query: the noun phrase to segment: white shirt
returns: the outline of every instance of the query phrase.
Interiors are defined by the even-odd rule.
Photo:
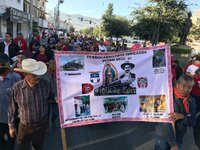
[[[192,64],[193,65],[191,65],[187,68],[186,73],[188,72],[189,73],[192,75],[195,75],[196,70],[200,67],[198,67],[196,66]]]
[[[4,49],[4,53],[8,55],[9,57],[9,51],[8,50],[9,46],[11,43],[11,42],[7,44],[4,40],[5,47]]]
[[[107,48],[103,45],[99,45],[98,48],[99,46],[99,52],[107,52]]]

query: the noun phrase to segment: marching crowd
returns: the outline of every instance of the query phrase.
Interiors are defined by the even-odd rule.
[[[57,99],[56,93],[54,51],[79,51],[102,52],[110,52],[124,50],[128,49],[126,44],[122,44],[119,42],[97,40],[93,37],[81,36],[73,34],[67,34],[67,37],[59,38],[55,32],[48,37],[44,33],[40,38],[40,34],[35,34],[29,45],[26,41],[21,33],[18,33],[16,38],[13,38],[11,33],[5,33],[5,41],[0,42],[0,96],[0,150],[14,150],[16,139],[19,150],[28,150],[31,144],[34,150],[42,150],[49,117],[49,101],[51,104],[52,112],[52,121],[55,121],[58,117]],[[183,138],[187,130],[187,126],[192,126],[195,143],[200,150],[200,67],[200,56],[194,57],[183,70],[179,65],[179,61],[172,59],[174,113],[168,114],[173,123],[159,123],[156,130],[155,150],[180,150],[183,142]],[[47,43],[40,42],[45,38],[47,39]]]

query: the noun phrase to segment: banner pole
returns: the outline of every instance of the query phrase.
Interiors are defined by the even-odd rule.
[[[64,128],[61,128],[61,136],[62,140],[63,150],[68,150],[67,146],[67,142],[65,130]]]

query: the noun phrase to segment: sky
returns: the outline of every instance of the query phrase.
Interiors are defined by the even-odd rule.
[[[113,10],[113,12],[114,14],[128,17],[133,9],[134,8],[136,8],[144,6],[147,2],[147,0],[64,0],[64,4],[60,4],[60,11],[65,13],[68,14],[80,14],[84,16],[97,18],[99,19],[105,11],[106,10],[109,3],[113,3],[114,12]],[[200,10],[200,0],[187,0],[187,2],[189,5],[190,10],[195,10],[199,8]],[[46,6],[48,12],[50,10],[53,12],[55,6],[57,5],[58,1],[59,0],[48,0],[48,2]]]

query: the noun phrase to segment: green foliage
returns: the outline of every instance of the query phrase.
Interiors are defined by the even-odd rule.
[[[109,16],[113,15],[113,5],[114,4],[110,3],[109,2],[108,7],[106,11],[106,15],[110,15]]]
[[[190,54],[191,52],[191,48],[186,48],[174,46],[172,47],[171,48],[171,52],[175,54]]]
[[[81,96],[81,101],[82,99],[83,104],[89,104],[89,101],[90,97],[88,96]]]
[[[70,32],[75,32],[75,30],[74,26],[70,26],[69,31]]]
[[[197,24],[192,26],[192,28],[190,30],[189,37],[190,39],[199,40],[200,38],[200,23]]]
[[[105,14],[104,13],[102,17],[103,23],[103,27],[102,29],[105,35],[109,37],[114,37],[112,36],[119,37],[125,35],[130,35],[130,24],[129,22],[125,17],[113,15],[113,4],[109,4]]]
[[[132,15],[133,19],[132,20],[133,27],[132,27],[134,34],[142,39],[149,40],[154,44],[155,44],[160,41],[169,42],[179,35],[182,30],[184,21],[187,16],[187,6],[184,1],[185,0],[149,0],[149,2],[147,6],[143,8],[139,8],[139,9],[133,11],[131,15]]]
[[[93,35],[93,27],[88,27],[90,28],[86,28],[82,30],[81,29],[81,33],[89,35]]]
[[[97,28],[96,26],[93,30],[93,34],[95,37],[99,37],[101,33],[101,27],[99,25]]]

